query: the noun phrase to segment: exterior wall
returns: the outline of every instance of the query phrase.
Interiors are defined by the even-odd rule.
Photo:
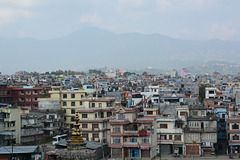
[[[6,117],[4,119],[4,130],[6,131],[10,131],[21,132],[21,121],[20,114],[21,110],[19,108],[9,107],[1,107],[0,109],[0,113],[2,113],[6,114]],[[19,135],[13,136],[14,139],[16,139],[16,143],[21,143],[21,136]],[[11,138],[9,136],[5,136],[5,140],[10,141],[11,141]]]
[[[47,106],[48,104],[53,106],[56,107],[57,101],[58,101],[60,105],[60,109],[64,110],[65,114],[63,115],[65,116],[64,120],[64,124],[66,129],[71,129],[73,124],[75,124],[74,118],[75,116],[75,110],[83,107],[83,104],[81,100],[85,95],[85,93],[83,89],[77,89],[79,90],[71,89],[63,89],[59,86],[51,86],[52,90],[50,92],[49,90],[50,98],[41,98],[37,100],[42,103],[40,103],[42,107]],[[42,102],[40,101],[49,101],[47,102]],[[71,96],[74,95],[73,97]]]
[[[185,133],[184,136],[185,143],[189,143],[193,144],[197,143],[201,143],[201,138],[200,133]]]
[[[41,92],[42,94],[43,87],[32,87],[26,86],[28,87],[13,87],[11,88],[13,97],[13,101],[16,102],[18,106],[21,106],[29,108],[31,110],[38,110],[38,98],[42,97]],[[50,90],[50,87],[46,87],[45,89],[46,91]],[[48,94],[45,96],[49,96]]]

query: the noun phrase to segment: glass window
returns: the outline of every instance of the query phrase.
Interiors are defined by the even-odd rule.
[[[82,118],[88,118],[87,114],[82,114]]]
[[[71,98],[75,98],[75,94],[71,94]]]
[[[63,94],[63,98],[67,98],[67,94]]]
[[[71,102],[71,106],[75,106],[75,102]]]
[[[88,124],[82,124],[82,128],[88,128]]]
[[[129,150],[130,154],[130,157],[140,157],[139,150],[140,149],[131,149]]]

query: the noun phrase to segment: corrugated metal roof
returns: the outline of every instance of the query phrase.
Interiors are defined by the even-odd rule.
[[[12,151],[12,146],[3,146],[1,147],[0,148],[0,154],[13,154],[11,153],[16,154],[27,153],[31,153],[35,152],[38,147],[39,146],[13,146],[13,150]]]
[[[20,132],[8,131],[2,131],[4,132],[0,132],[0,135],[15,135],[22,134],[24,132]]]

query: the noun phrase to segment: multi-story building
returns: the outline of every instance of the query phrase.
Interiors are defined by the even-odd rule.
[[[240,107],[238,106],[231,106],[228,108],[227,125],[228,143],[229,147],[227,152],[228,154],[233,153],[240,153],[240,130],[239,132],[240,126]]]
[[[73,124],[76,122],[74,121],[75,115],[75,110],[83,107],[83,102],[82,104],[81,98],[85,96],[85,93],[83,89],[77,89],[79,88],[74,89],[70,89],[64,88],[60,86],[51,86],[52,90],[50,92],[49,90],[50,98],[38,98],[39,104],[43,110],[47,111],[48,108],[49,114],[49,118],[46,115],[46,119],[52,119],[56,118],[60,118],[61,116],[60,110],[62,110],[64,113],[64,126],[65,130],[68,130],[73,128]],[[55,113],[57,114],[56,115],[52,115],[54,114],[50,112],[52,110],[50,109],[56,110],[60,111]],[[54,130],[54,126],[52,126],[53,131]]]
[[[133,158],[149,159],[154,157],[156,156],[158,147],[157,148],[156,131],[156,123],[155,119],[151,118],[138,118],[137,115],[137,110],[134,108],[128,108],[120,107],[116,112],[116,119],[108,121],[111,126],[110,138],[111,156],[116,159]]]
[[[168,106],[168,111],[163,111],[157,118],[157,139],[161,154],[174,154],[172,153],[183,154],[184,152],[184,134],[183,129],[186,124],[186,116],[188,112],[188,106],[176,106],[172,105],[174,106]]]
[[[211,154],[215,153],[214,149],[215,150],[217,142],[217,120],[216,116],[212,113],[211,112],[207,112],[207,107],[199,106],[190,106],[189,109],[189,115],[187,119],[187,126],[183,129],[185,129],[184,139],[185,143],[185,154],[190,155],[199,155],[203,153],[208,154],[212,153]]]
[[[83,139],[88,141],[109,142],[110,142],[110,139],[108,135],[110,132],[110,127],[108,123],[109,119],[113,116],[113,112],[115,108],[115,99],[111,97],[84,97],[86,98],[82,98],[83,106],[85,107],[77,109],[78,113],[79,113],[81,129]]]
[[[11,88],[8,87],[7,84],[0,84],[0,103],[12,104],[13,102],[13,97],[11,92]]]
[[[3,103],[10,104],[23,107],[27,107],[30,110],[38,110],[38,103],[37,99],[44,96],[48,97],[47,91],[50,90],[50,87],[35,87],[31,86],[15,87],[10,87],[5,84],[1,84],[0,87],[0,103]]]
[[[0,104],[0,119],[4,121],[4,131],[17,132],[19,133],[21,130],[21,120],[20,114],[21,110],[19,108],[8,105],[10,106],[7,106],[3,105],[2,107]],[[5,136],[5,138],[4,138],[6,143],[5,144],[9,145],[13,143],[17,143],[20,144],[21,142],[21,136],[18,134],[14,134],[13,132],[13,135]]]
[[[48,90],[50,90],[50,87],[38,87],[28,86],[25,86],[21,87],[12,87],[11,90],[13,98],[14,104],[15,102],[17,106],[26,107],[30,110],[38,110],[38,98],[43,97],[48,97],[48,93],[47,95]]]
[[[43,127],[43,123],[41,123],[40,118],[36,115],[29,113],[25,114],[22,114],[21,117],[21,132],[24,134],[21,134],[21,143],[24,144],[28,144],[40,142],[42,138],[44,132],[42,131]]]

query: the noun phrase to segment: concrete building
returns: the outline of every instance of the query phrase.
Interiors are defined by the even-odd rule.
[[[84,89],[73,88],[71,89],[66,88],[59,86],[51,86],[52,90],[50,92],[49,90],[50,98],[41,98],[37,100],[42,101],[47,101],[51,103],[56,103],[58,102],[60,107],[64,112],[64,125],[67,130],[72,129],[75,122],[74,120],[75,114],[75,110],[81,108],[83,108],[83,104],[81,99],[85,96],[85,92]]]
[[[111,141],[109,146],[111,147],[111,156],[116,159],[133,158],[150,159],[156,156],[158,148],[157,146],[156,133],[156,121],[152,118],[138,118],[137,115],[137,110],[134,108],[128,108],[120,107],[116,112],[116,119],[108,121],[111,126],[111,133],[109,134],[111,137]]]
[[[163,110],[159,116],[157,118],[157,139],[159,147],[161,151],[161,154],[171,154],[175,153],[180,154],[184,154],[184,133],[183,128],[185,127],[186,123],[186,117],[188,113],[188,106],[181,106],[171,105],[166,107],[168,107],[169,108]]]
[[[77,109],[77,110],[79,114],[80,123],[82,134],[83,139],[87,141],[106,142],[110,142],[110,139],[108,135],[110,132],[110,127],[108,123],[109,119],[113,116],[113,112],[115,108],[115,99],[111,97],[99,97],[101,98],[95,97],[85,97],[83,98],[82,99],[83,105],[84,107],[80,109],[81,108]]]
[[[10,106],[0,106],[0,119],[4,121],[4,131],[19,132],[21,131],[21,118],[20,114],[21,110],[19,108]],[[21,137],[18,133],[18,135],[9,136],[5,136],[5,143],[6,145],[10,145],[12,142],[12,140],[14,144],[16,143],[20,144],[21,142]]]
[[[230,106],[228,109],[227,121],[227,125],[228,143],[228,148],[227,152],[228,154],[235,153],[240,153],[240,131],[239,133],[240,125],[240,110],[239,106]]]
[[[207,107],[199,106],[190,106],[189,109],[189,115],[187,119],[187,126],[184,128],[185,132],[184,136],[185,146],[185,154],[188,155],[201,155],[204,151],[204,154],[215,154],[215,150],[217,142],[217,119],[215,115],[213,113],[207,112]]]
[[[42,137],[44,133],[42,129],[43,129],[43,123],[41,122],[39,117],[33,114],[29,113],[27,114],[22,114],[21,117],[21,132],[24,134],[21,134],[21,143],[24,145],[34,143],[40,142],[41,141],[43,137]]]

